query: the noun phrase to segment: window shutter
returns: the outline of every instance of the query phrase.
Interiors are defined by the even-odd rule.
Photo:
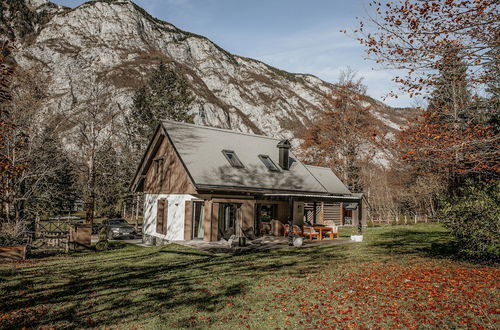
[[[159,199],[157,203],[157,217],[156,228],[156,232],[162,234],[166,234],[167,229],[168,201],[165,199]]]
[[[162,234],[166,235],[167,233],[168,215],[168,200],[165,199],[164,202],[164,210],[163,215],[164,213],[163,225],[163,229]]]
[[[184,228],[184,240],[191,240],[193,237],[192,233],[192,229],[193,223],[192,225],[193,213],[193,202],[191,201],[185,201],[185,207]]]

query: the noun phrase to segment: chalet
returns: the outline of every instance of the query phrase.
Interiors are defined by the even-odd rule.
[[[289,141],[256,135],[169,121],[164,121],[157,129],[145,153],[132,183],[132,192],[144,194],[144,219],[143,232],[146,240],[165,241],[196,240],[215,241],[234,235],[239,236],[251,230],[256,235],[262,233],[263,225],[275,219],[284,224],[292,222],[300,227],[305,221],[316,224],[357,225],[362,221],[361,195],[351,193],[329,168],[304,165],[291,153]]]

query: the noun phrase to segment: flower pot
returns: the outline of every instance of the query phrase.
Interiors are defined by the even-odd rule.
[[[351,240],[355,242],[362,242],[363,240],[363,235],[351,235]]]
[[[0,247],[0,260],[24,260],[26,257],[26,245],[20,245],[18,246]]]

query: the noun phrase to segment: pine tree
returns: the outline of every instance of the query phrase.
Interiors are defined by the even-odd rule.
[[[162,62],[151,74],[146,84],[139,89],[133,97],[133,106],[128,120],[128,124],[132,142],[137,149],[142,150],[146,145],[153,134],[159,122],[163,120],[171,120],[192,123],[195,116],[189,114],[190,106],[194,98],[189,88],[188,81]]]
[[[76,187],[76,178],[73,167],[67,153],[63,148],[60,139],[51,129],[47,128],[40,135],[36,137],[33,146],[33,154],[26,171],[30,174],[26,180],[26,204],[27,216],[33,218],[37,215],[46,217],[50,216],[59,215],[70,210],[77,196]]]

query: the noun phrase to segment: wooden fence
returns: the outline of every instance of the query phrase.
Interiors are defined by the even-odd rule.
[[[80,229],[77,225],[82,221],[66,220],[62,220],[58,219],[54,220],[44,220],[44,221],[37,219],[35,223],[34,241],[33,239],[32,247],[37,250],[63,250],[67,253],[70,249],[85,248],[89,248],[91,231],[90,227]]]
[[[397,216],[381,218],[383,217],[371,218],[368,219],[368,224],[379,225],[386,225],[391,224],[402,225],[406,225],[422,223],[439,223],[439,219],[435,217],[430,217],[426,215],[395,215]]]

